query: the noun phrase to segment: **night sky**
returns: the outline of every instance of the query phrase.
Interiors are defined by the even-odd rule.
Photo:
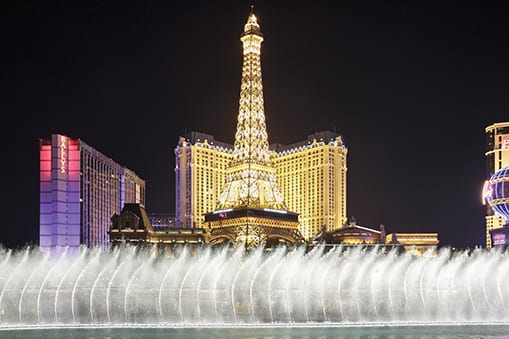
[[[305,140],[309,134],[328,129],[342,134],[348,149],[347,212],[361,225],[375,228],[384,223],[387,232],[439,232],[440,245],[460,247],[484,246],[485,210],[479,195],[485,178],[485,126],[509,120],[509,3],[493,1],[376,1],[255,1],[255,13],[266,41],[262,44],[262,63],[268,142],[287,144]],[[2,10],[2,121],[2,227],[0,242],[10,247],[38,243],[39,203],[39,138],[49,138],[53,132],[82,140],[145,179],[147,212],[174,212],[174,150],[181,133],[194,130],[214,135],[216,140],[233,143],[238,105],[242,60],[240,36],[252,2],[244,1],[163,1],[17,1]]]

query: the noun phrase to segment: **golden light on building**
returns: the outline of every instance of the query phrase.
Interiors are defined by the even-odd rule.
[[[346,207],[347,149],[341,135],[330,131],[322,131],[310,135],[304,140],[288,145],[269,145],[271,159],[276,172],[276,180],[288,209],[299,214],[299,230],[306,240],[312,240],[324,226],[329,230],[340,228],[346,222],[347,216]],[[182,136],[175,150],[176,160],[176,225],[183,228],[204,227],[204,214],[214,209],[218,202],[217,197],[226,181],[226,169],[233,158],[233,145],[217,141],[210,135],[197,132],[189,132]]]
[[[273,160],[277,171],[278,182],[289,209],[299,213],[300,231],[308,241],[314,238],[324,227],[329,231],[342,227],[347,219],[346,202],[347,149],[341,136],[328,130],[308,136],[307,141],[292,145],[275,147],[275,152]]]
[[[226,169],[232,160],[233,145],[215,141],[214,136],[196,132],[189,132],[180,138],[175,150],[176,162],[175,172],[176,186],[176,226],[182,228],[203,228],[204,214],[213,210],[218,204],[218,193],[223,189],[226,179]]]

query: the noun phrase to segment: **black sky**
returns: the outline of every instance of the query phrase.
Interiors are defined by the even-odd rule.
[[[255,1],[255,11],[266,39],[261,50],[267,125],[270,142],[287,144],[303,140],[311,133],[329,128],[343,135],[348,148],[347,211],[363,226],[376,227],[383,222],[388,232],[438,232],[442,245],[465,247],[484,244],[484,211],[479,194],[485,177],[485,126],[509,119],[509,3],[505,1],[428,1],[424,2],[401,1]],[[162,1],[90,1],[18,1],[2,9],[2,107],[3,126],[2,197],[2,229],[0,241],[9,247],[38,242],[39,187],[38,140],[57,132],[82,140],[132,170],[146,180],[148,212],[174,212],[174,149],[181,132],[194,130],[214,135],[217,140],[232,143],[236,124],[242,58],[239,37],[252,2],[244,1]]]

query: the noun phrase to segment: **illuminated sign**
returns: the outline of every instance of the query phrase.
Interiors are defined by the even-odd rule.
[[[64,136],[60,136],[60,149],[61,153],[60,160],[60,169],[61,173],[65,173],[66,169],[67,153],[67,148],[66,139]]]
[[[501,148],[504,149],[509,149],[509,136],[504,136],[502,139]]]
[[[486,180],[483,186],[482,195],[482,199],[483,205],[487,203],[490,198],[491,198],[493,193],[493,189],[491,183],[487,180]]]
[[[506,235],[504,234],[494,234],[493,237],[493,244],[494,246],[501,245],[505,245],[506,243]]]

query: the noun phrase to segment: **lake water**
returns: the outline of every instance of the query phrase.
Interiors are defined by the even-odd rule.
[[[184,327],[173,327],[169,328],[144,326],[130,327],[87,327],[77,328],[61,327],[4,329],[0,331],[0,338],[64,338],[69,339],[116,338],[120,339],[143,338],[178,338],[191,339],[212,338],[253,339],[284,338],[288,339],[309,338],[323,339],[327,338],[392,339],[412,339],[471,338],[496,339],[509,338],[509,325],[455,325],[433,326],[367,326],[355,327],[333,326],[329,327],[324,325],[316,326],[301,326],[293,327],[289,326],[231,327],[223,328],[216,326],[198,328]]]

